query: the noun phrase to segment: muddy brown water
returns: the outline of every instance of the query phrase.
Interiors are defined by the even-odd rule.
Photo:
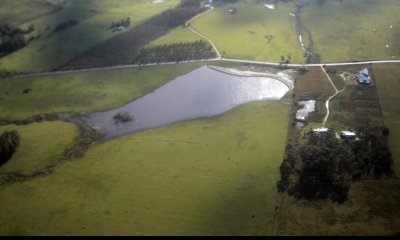
[[[289,91],[289,87],[280,81],[272,78],[262,77],[244,77],[227,74],[205,66],[179,77],[156,90],[119,108],[108,111],[91,113],[86,115],[75,121],[80,125],[84,123],[99,131],[103,131],[107,133],[102,140],[105,140],[147,129],[159,127],[176,122],[187,120],[210,117],[218,115],[228,111],[243,104],[255,101],[268,100],[279,100]],[[114,116],[121,112],[126,112],[134,116],[134,120],[126,123],[115,123]]]

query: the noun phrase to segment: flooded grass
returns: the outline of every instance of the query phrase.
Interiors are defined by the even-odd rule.
[[[85,157],[76,161],[69,162],[57,167],[53,175],[15,184],[0,187],[0,235],[203,235],[272,235],[277,197],[276,183],[279,177],[279,166],[283,157],[287,133],[289,106],[280,102],[258,102],[243,106],[221,116],[208,119],[185,122],[120,138],[96,145],[88,151]]]

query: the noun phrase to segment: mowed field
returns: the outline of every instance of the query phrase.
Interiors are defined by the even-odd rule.
[[[70,0],[66,4],[61,11],[32,20],[22,24],[22,28],[26,29],[32,24],[36,27],[33,36],[41,36],[40,38],[33,41],[26,47],[20,50],[0,59],[0,69],[4,69],[9,71],[28,72],[39,72],[53,69],[80,55],[90,48],[94,46],[133,28],[145,20],[167,9],[175,7],[181,0],[167,0],[162,3],[156,3],[152,0],[126,0],[120,1],[98,0],[88,0],[84,1]],[[118,22],[129,17],[131,20],[131,25],[123,31],[113,31],[110,28],[112,22]],[[71,20],[78,20],[79,24],[60,32],[53,33],[53,29],[59,24]]]
[[[389,127],[390,131],[389,139],[391,151],[394,157],[395,165],[395,171],[398,177],[400,174],[400,98],[399,94],[400,88],[400,64],[387,64],[383,65],[381,64],[377,65],[373,65],[374,74],[375,74],[378,91],[382,108],[384,114],[385,124]]]
[[[83,159],[78,159],[59,165],[52,175],[14,184],[0,186],[0,235],[272,235],[273,230],[277,197],[276,183],[279,177],[279,166],[283,157],[286,139],[290,106],[280,102],[257,102],[240,107],[224,115],[213,118],[179,123],[162,128],[139,133],[92,146]]]
[[[361,60],[400,59],[400,18],[397,16],[400,11],[400,2],[397,0],[383,0],[377,1],[355,0],[348,1],[332,0],[327,0],[323,5],[319,6],[315,3],[307,5],[303,10],[301,19],[305,27],[309,29],[313,38],[315,50],[321,55],[322,62],[335,62],[357,60]]]
[[[304,62],[304,55],[297,43],[297,38],[295,28],[295,18],[289,15],[295,8],[294,4],[290,3],[277,5],[275,10],[271,10],[263,6],[263,3],[251,0],[245,0],[234,4],[225,4],[220,7],[216,7],[212,12],[203,16],[192,23],[191,27],[211,39],[224,57],[252,60],[259,60],[279,62],[282,56],[286,57],[290,53],[292,62],[299,63]],[[233,7],[237,9],[236,14],[229,13],[228,10]],[[267,35],[271,35],[274,38],[268,43]]]

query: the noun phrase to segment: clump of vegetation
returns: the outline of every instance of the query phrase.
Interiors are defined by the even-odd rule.
[[[130,18],[129,17],[125,19],[122,19],[121,21],[114,23],[113,21],[111,24],[111,29],[116,30],[120,30],[122,28],[126,28],[130,26],[131,22]]]
[[[121,123],[125,123],[128,122],[133,121],[134,117],[133,115],[129,114],[129,112],[118,112],[113,118],[115,122],[115,124]]]
[[[13,130],[14,131],[5,131],[0,137],[0,166],[6,163],[13,155],[16,151],[19,145],[20,141],[20,137],[17,131]]]
[[[69,21],[58,24],[53,31],[54,33],[58,32],[63,31],[76,25],[79,23],[77,20],[69,20]]]
[[[30,26],[28,30],[23,30],[17,27],[15,27],[7,23],[0,23],[0,53],[7,54],[15,51],[26,46],[32,38],[28,36],[34,29],[33,25]]]
[[[336,138],[334,132],[319,133],[311,132],[307,134],[306,143],[297,147],[290,145],[287,148],[287,155],[280,168],[281,174],[281,179],[278,183],[278,188],[280,192],[287,191],[289,195],[308,200],[312,200],[329,199],[335,202],[342,203],[347,200],[347,195],[353,181],[357,181],[367,179],[379,179],[385,177],[393,177],[393,172],[392,167],[393,163],[391,154],[388,147],[388,138],[389,132],[384,128],[371,128],[369,129],[358,129],[360,140],[356,141],[350,140],[340,140]]]

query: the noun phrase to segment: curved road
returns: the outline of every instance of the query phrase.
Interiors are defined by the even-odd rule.
[[[212,46],[218,57],[219,58],[221,58],[222,57],[216,46],[213,41],[206,36],[190,27],[190,24],[197,19],[209,13],[214,10],[214,7],[211,7],[210,9],[205,12],[202,13],[194,17],[187,22],[186,21],[185,25],[191,32],[208,41]]]

